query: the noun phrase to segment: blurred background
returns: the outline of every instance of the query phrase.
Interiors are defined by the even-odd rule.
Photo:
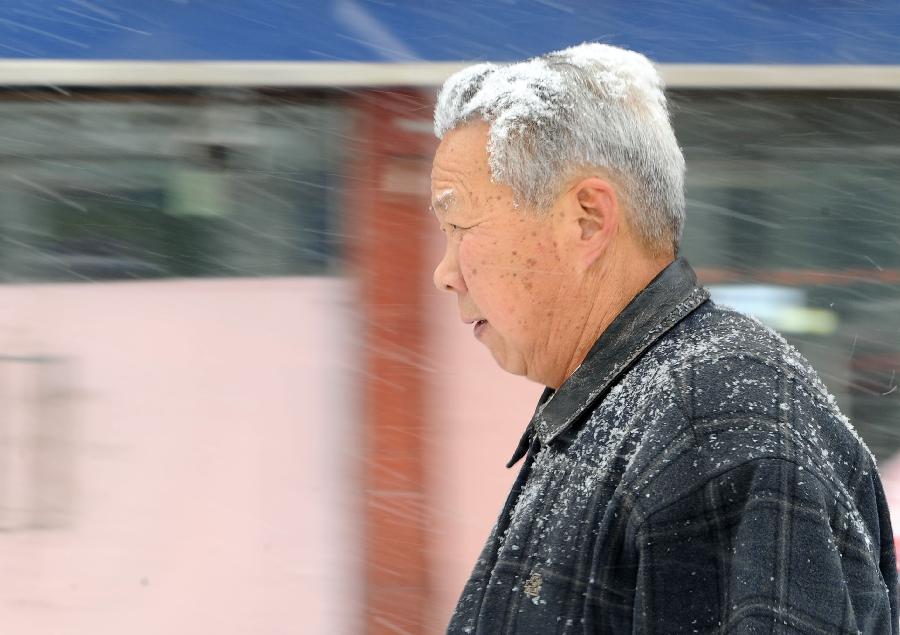
[[[688,220],[683,250],[717,300],[754,314],[781,332],[809,358],[877,457],[891,506],[900,515],[900,319],[900,6],[895,2],[655,2],[536,0],[486,2],[73,0],[44,3],[15,0],[0,3],[0,517],[0,631],[21,635],[440,633],[515,475],[503,467],[531,415],[542,387],[502,373],[458,318],[455,299],[431,287],[431,271],[441,255],[442,236],[427,211],[433,99],[447,75],[471,62],[516,60],[587,40],[636,48],[658,62],[668,85],[674,124],[688,163]]]

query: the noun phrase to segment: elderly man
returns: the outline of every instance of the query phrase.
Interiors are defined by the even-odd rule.
[[[684,221],[683,158],[670,125],[661,80],[649,61],[637,53],[599,44],[586,44],[512,65],[479,64],[459,72],[445,83],[436,106],[435,129],[440,141],[432,171],[433,210],[446,237],[446,251],[433,276],[437,287],[455,293],[461,317],[502,368],[548,386],[509,465],[526,460],[460,599],[448,630],[453,633],[897,633],[896,566],[889,515],[874,459],[807,362],[778,335],[750,318],[712,303],[687,262],[676,255]]]

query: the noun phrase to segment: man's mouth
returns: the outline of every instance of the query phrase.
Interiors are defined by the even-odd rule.
[[[484,329],[487,324],[487,320],[481,319],[477,321],[476,319],[473,331],[475,336],[479,337],[481,333]]]

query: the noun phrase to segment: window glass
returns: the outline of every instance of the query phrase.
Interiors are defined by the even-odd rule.
[[[0,176],[0,230],[5,238],[0,255],[2,281],[78,281],[180,277],[260,276],[328,273],[338,267],[337,180],[344,145],[340,141],[347,117],[336,101],[308,96],[301,99],[289,92],[228,91],[164,93],[145,91],[139,93],[90,91],[63,94],[30,91],[4,94],[0,104],[0,159],[4,164]]]

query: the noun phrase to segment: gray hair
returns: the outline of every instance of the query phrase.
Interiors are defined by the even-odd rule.
[[[670,124],[663,82],[650,61],[639,53],[603,44],[587,43],[514,64],[500,65],[485,63],[470,66],[452,75],[444,84],[438,97],[433,121],[437,138],[477,117],[490,124],[488,151],[493,180],[510,185],[518,201],[537,211],[549,209],[565,181],[593,167],[606,171],[622,189],[630,214],[630,221],[643,243],[654,251],[678,245],[684,223],[684,159]]]

